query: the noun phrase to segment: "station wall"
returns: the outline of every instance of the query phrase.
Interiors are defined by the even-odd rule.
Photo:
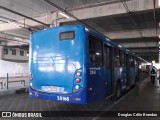
[[[0,61],[0,69],[1,73],[0,71],[0,77],[6,77],[8,72],[9,76],[9,77],[20,76],[28,76],[28,72],[29,68],[28,63],[20,63],[12,62],[1,60]]]

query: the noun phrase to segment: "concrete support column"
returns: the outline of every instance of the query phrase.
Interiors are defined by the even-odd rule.
[[[0,46],[0,61],[3,57],[3,46]]]

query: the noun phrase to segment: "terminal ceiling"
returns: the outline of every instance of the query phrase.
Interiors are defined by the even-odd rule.
[[[146,60],[150,62],[154,60],[158,61],[159,49],[159,30],[160,10],[158,4],[158,0],[0,0],[0,46],[7,46],[18,47],[22,49],[29,49],[29,36],[30,32],[31,32],[47,28],[50,26],[54,26],[58,24],[62,25],[71,24],[82,24],[78,20],[106,35],[108,37],[119,43],[130,50],[134,52]],[[55,5],[67,12],[66,13],[70,18],[68,19],[58,14],[61,10],[57,8],[53,5]],[[78,19],[76,20],[68,15],[71,14]],[[88,12],[83,12],[86,10]]]

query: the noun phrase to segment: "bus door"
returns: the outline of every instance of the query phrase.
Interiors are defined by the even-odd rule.
[[[105,81],[105,97],[106,97],[112,94],[112,48],[106,45],[104,47],[104,63],[106,72],[105,75],[106,75],[105,78],[106,78]]]
[[[126,64],[125,62],[126,68],[126,76],[127,74],[126,78],[127,82],[126,80],[126,88],[129,88],[130,84],[130,69],[128,68],[130,68],[129,64],[130,66],[129,58],[129,54],[126,54]]]

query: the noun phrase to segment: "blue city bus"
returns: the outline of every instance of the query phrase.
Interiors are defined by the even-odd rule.
[[[89,29],[82,25],[75,25],[73,26],[61,26],[40,31],[31,34],[30,52],[29,63],[30,72],[29,79],[29,93],[32,98],[42,99],[54,101],[58,101],[79,104],[87,104],[93,102],[99,101],[112,96],[113,97],[120,98],[123,93],[124,93],[138,81],[139,75],[138,67],[139,65],[139,58],[120,45],[112,41],[105,36],[91,29]]]

